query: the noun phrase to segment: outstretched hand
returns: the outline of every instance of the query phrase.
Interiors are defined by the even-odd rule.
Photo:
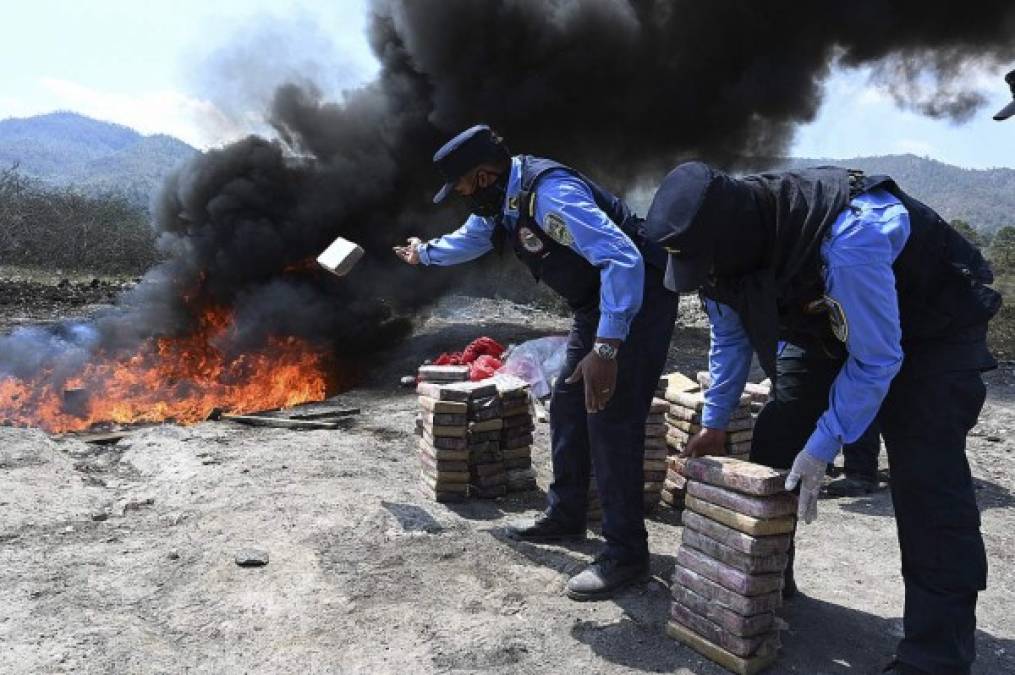
[[[420,262],[419,252],[418,248],[422,241],[417,237],[409,237],[405,246],[393,246],[393,252],[403,261],[411,265],[418,265]]]
[[[564,381],[569,384],[573,384],[583,380],[585,395],[586,411],[591,414],[604,410],[614,393],[617,381],[618,365],[616,359],[605,359],[590,351],[577,365],[574,372]]]

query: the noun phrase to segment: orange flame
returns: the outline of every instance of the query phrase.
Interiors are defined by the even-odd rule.
[[[182,337],[148,339],[133,355],[114,357],[98,353],[73,378],[55,385],[46,371],[31,379],[0,378],[0,423],[40,427],[50,432],[84,430],[100,422],[133,423],[172,420],[183,424],[201,421],[216,407],[238,413],[273,409],[325,398],[335,386],[334,364],[327,351],[297,337],[273,337],[260,349],[230,358],[213,345],[232,327],[231,313],[221,307],[204,310],[194,331]],[[63,390],[84,389],[87,397],[80,410],[68,410]]]

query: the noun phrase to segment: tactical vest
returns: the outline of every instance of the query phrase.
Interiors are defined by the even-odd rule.
[[[536,194],[539,182],[549,171],[563,170],[579,178],[589,187],[596,205],[636,244],[647,263],[665,268],[665,252],[658,246],[646,241],[641,219],[634,215],[625,202],[571,168],[548,159],[521,155],[521,187],[517,199],[518,218],[513,230],[504,224],[502,216],[497,219],[495,247],[500,248],[500,240],[509,239],[515,255],[526,265],[537,282],[542,282],[563,297],[573,311],[583,313],[599,309],[601,270],[570,248],[549,236],[535,221]]]
[[[922,367],[944,367],[985,369],[996,366],[985,345],[986,322],[1000,309],[1001,295],[989,286],[994,276],[979,250],[960,235],[932,209],[905,193],[888,176],[862,176],[853,196],[878,188],[884,189],[897,197],[909,213],[910,236],[893,265],[899,308],[903,351],[910,362],[919,361]],[[828,316],[816,309],[825,293],[824,268],[819,246],[813,246],[798,266],[798,271],[791,283],[777,290],[778,339],[799,343],[822,344],[832,355],[845,355],[844,345],[836,338]],[[841,207],[828,199],[829,216],[816,233],[816,241],[824,240]],[[820,189],[808,196],[816,201],[810,208],[820,208],[824,195]],[[778,202],[781,194],[771,194],[765,200],[769,205]],[[787,256],[788,251],[775,251],[774,256]],[[758,342],[752,335],[752,342],[757,350]]]

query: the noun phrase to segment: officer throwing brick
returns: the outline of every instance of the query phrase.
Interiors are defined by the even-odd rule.
[[[763,409],[755,427],[751,457],[755,462],[790,470],[786,489],[800,488],[798,517],[808,523],[815,519],[818,493],[827,467],[844,445],[856,441],[877,417],[889,459],[905,589],[904,634],[891,667],[898,673],[968,673],[974,658],[975,608],[978,594],[986,585],[986,560],[974,490],[965,451],[967,433],[976,422],[986,394],[980,371],[996,367],[986,344],[987,323],[1000,307],[1000,295],[988,286],[994,278],[980,252],[925,205],[907,195],[890,179],[832,167],[733,178],[696,161],[678,166],[663,182],[645,221],[648,235],[670,251],[665,283],[673,291],[699,290],[711,323],[710,372],[713,384],[706,392],[702,431],[687,446],[688,455],[722,454],[727,422],[747,379],[753,350],[774,384],[772,401]]]
[[[453,193],[467,200],[473,213],[457,231],[425,243],[414,237],[394,251],[406,263],[445,266],[468,262],[506,243],[537,278],[565,298],[574,314],[564,367],[553,388],[550,411],[554,479],[549,489],[547,510],[531,524],[511,531],[516,539],[535,542],[585,538],[590,470],[594,468],[603,511],[604,552],[586,569],[569,580],[566,593],[575,600],[602,599],[647,576],[649,557],[643,515],[643,463],[645,418],[666,359],[677,311],[678,295],[662,287],[665,252],[645,239],[641,221],[622,201],[576,171],[550,160],[526,155],[513,156],[488,126],[479,125],[462,132],[437,151],[433,160],[446,182],[433,200],[437,204]]]

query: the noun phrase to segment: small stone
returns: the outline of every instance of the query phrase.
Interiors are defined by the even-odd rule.
[[[96,522],[100,522],[108,520],[109,514],[104,511],[95,511],[90,516],[91,520]]]
[[[240,550],[235,556],[234,560],[237,565],[243,567],[257,567],[267,565],[269,561],[269,555],[267,551],[249,548]]]
[[[174,549],[175,550],[170,550],[167,554],[167,558],[170,560],[177,560],[181,557],[178,551]]]
[[[1002,438],[998,436],[990,435],[991,436],[986,436],[985,440],[989,442],[995,443],[999,443],[1002,442]]]

